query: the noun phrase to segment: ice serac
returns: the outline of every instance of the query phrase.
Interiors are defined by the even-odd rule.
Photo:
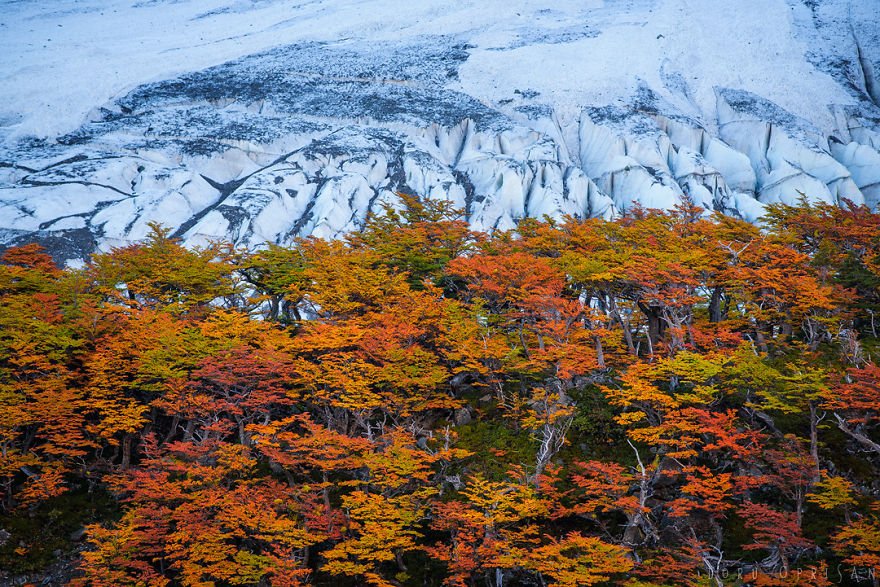
[[[667,163],[671,145],[667,137],[648,119],[634,112],[615,107],[587,108],[581,116],[579,133],[581,166],[602,191],[610,196],[619,209],[628,210],[638,203],[649,208],[669,209],[680,203],[683,194],[681,188],[675,181]]]
[[[870,146],[854,141],[845,144],[832,139],[830,146],[833,156],[843,165],[850,170],[854,181],[864,197],[866,205],[876,210],[880,204],[880,151]]]
[[[802,196],[811,201],[840,204],[846,199],[858,205],[866,203],[849,170],[834,158],[830,152],[820,146],[826,139],[806,121],[798,118],[768,100],[742,90],[720,89],[718,93],[718,119],[721,138],[730,145],[748,156],[756,175],[756,197],[763,203],[796,203]]]
[[[850,170],[853,180],[862,193],[868,206],[874,209],[880,208],[880,134],[877,130],[880,126],[880,119],[873,119],[857,108],[844,108],[838,113],[841,120],[840,129],[837,135],[829,137],[830,150],[835,159]]]
[[[193,246],[220,239],[251,248],[311,235],[332,238],[362,227],[369,215],[404,192],[451,201],[478,230],[511,229],[524,217],[614,217],[636,207],[668,209],[685,202],[756,222],[773,202],[812,201],[880,206],[880,107],[877,102],[880,49],[880,0],[743,0],[739,3],[635,0],[599,4],[560,0],[546,7],[525,3],[426,0],[401,11],[398,0],[375,0],[368,15],[360,2],[322,0],[296,5],[277,0],[254,3],[215,1],[218,9],[206,12],[198,0],[129,3],[112,0],[61,0],[46,4],[0,0],[18,45],[0,36],[0,46],[14,53],[0,68],[0,248],[39,239],[62,261],[142,239],[156,221]],[[112,51],[104,51],[105,37],[76,33],[96,26],[83,4],[113,3],[127,36],[114,37]],[[79,62],[105,68],[90,81],[117,80],[94,89],[72,74],[56,86],[58,70],[90,74],[75,67]],[[63,49],[27,52],[32,30],[63,43]],[[127,23],[159,18],[167,35],[144,37]],[[735,39],[705,31],[718,19],[739,31]],[[29,87],[48,98],[33,107]],[[20,59],[34,61],[26,68],[11,68]],[[176,61],[162,70],[158,61]]]
[[[655,112],[652,116],[658,125],[669,137],[674,147],[670,154],[670,167],[676,180],[692,201],[708,210],[715,210],[754,221],[764,213],[764,206],[755,198],[757,178],[748,157],[712,135],[701,123],[689,117],[668,110]]]
[[[603,192],[609,195],[620,210],[626,210],[637,204],[647,208],[670,209],[686,200],[710,211],[715,210],[752,219],[759,216],[764,207],[755,199],[756,175],[747,156],[714,137],[698,122],[677,112],[671,105],[659,103],[651,94],[642,91],[635,106],[627,108],[613,107],[586,109],[581,119],[579,136],[581,165]]]

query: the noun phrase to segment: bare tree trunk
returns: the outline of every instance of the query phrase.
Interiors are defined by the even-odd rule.
[[[184,433],[183,440],[185,442],[191,442],[193,438],[194,433],[195,421],[190,419],[187,423]]]
[[[330,498],[329,491],[329,481],[327,472],[323,470],[322,477],[324,486],[322,492],[323,502],[327,519],[327,530],[328,534],[331,534],[333,529]]]
[[[879,454],[880,454],[880,445],[871,440],[868,436],[856,429],[851,428],[844,418],[835,413],[834,415],[837,421],[838,427],[840,430],[867,448]]]
[[[629,322],[623,318],[618,309],[613,296],[608,295],[609,307],[612,318],[618,322],[621,326],[622,332],[629,351],[632,355],[637,355],[637,353],[633,340]]]
[[[597,364],[600,369],[604,369],[606,367],[603,348],[600,337],[596,336],[594,338],[596,347],[597,359]]]
[[[177,429],[180,424],[180,414],[174,414],[173,418],[168,432],[163,440],[163,445],[171,441],[177,433]]]
[[[656,348],[662,334],[662,323],[660,313],[654,308],[640,302],[638,302],[639,308],[646,317],[648,321],[648,335],[651,348]]]
[[[623,537],[623,543],[627,546],[633,548],[639,543],[638,538],[638,534],[640,529],[647,535],[657,536],[649,521],[642,512],[650,495],[651,483],[644,465],[638,451],[628,439],[627,442],[633,450],[636,456],[640,475],[639,480],[639,491],[638,495],[640,510],[634,514],[629,516]]]
[[[400,550],[396,550],[394,554],[395,554],[395,561],[397,565],[399,570],[405,573],[408,569],[403,560],[402,552]]]
[[[762,325],[758,324],[755,330],[755,340],[757,344],[759,351],[763,353],[768,353],[769,351],[765,336],[761,330]]]
[[[723,314],[721,304],[723,297],[723,287],[717,286],[713,289],[710,301],[709,308],[710,322],[715,323],[721,322],[723,319]]]
[[[133,435],[129,433],[126,433],[123,438],[122,447],[122,457],[121,466],[123,470],[127,470],[130,466]]]
[[[817,406],[815,401],[809,401],[810,415],[810,452],[815,464],[815,472],[813,482],[815,483],[819,481],[821,472],[818,450],[818,424],[819,422]]]

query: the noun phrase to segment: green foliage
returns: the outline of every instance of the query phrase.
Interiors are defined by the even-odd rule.
[[[535,457],[535,447],[527,431],[514,429],[507,423],[497,420],[479,420],[458,428],[458,447],[475,454],[469,468],[475,473],[481,473],[493,480],[505,478],[512,465],[522,465],[533,462]]]
[[[631,458],[631,450],[624,444],[625,430],[615,420],[616,411],[607,403],[605,397],[597,387],[590,385],[573,390],[571,394],[577,408],[572,424],[569,453],[578,458],[603,459],[623,455],[626,462]]]
[[[0,581],[12,576],[41,572],[60,557],[64,558],[73,556],[81,538],[85,525],[97,522],[111,522],[119,516],[119,503],[101,486],[96,486],[90,492],[83,483],[81,487],[45,501],[35,508],[0,514],[0,527],[11,535],[0,548]]]
[[[389,203],[382,203],[380,212],[369,217],[362,231],[347,237],[352,246],[367,248],[376,253],[380,263],[388,267],[393,271],[405,274],[413,287],[418,288],[426,278],[439,284],[447,264],[452,259],[471,250],[477,236],[469,230],[462,211],[453,208],[451,202],[425,199],[405,194],[398,194],[400,206]]]

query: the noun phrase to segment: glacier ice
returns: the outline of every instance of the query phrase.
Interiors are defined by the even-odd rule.
[[[683,0],[624,0],[612,4],[563,0],[544,7],[537,3],[464,0],[456,5],[430,0],[404,10],[397,0],[378,0],[368,13],[350,0],[318,0],[298,6],[277,0],[249,4],[225,0],[130,3],[114,0],[59,0],[56,11],[37,4],[0,0],[0,7],[16,32],[0,41],[0,48],[15,58],[1,65],[0,112],[0,247],[38,239],[60,259],[73,260],[143,238],[157,221],[192,245],[222,238],[250,248],[312,234],[331,238],[361,227],[370,212],[402,191],[453,202],[478,230],[510,229],[525,217],[614,217],[636,206],[667,209],[685,201],[756,222],[767,204],[799,200],[880,206],[880,110],[875,72],[880,71],[879,1],[743,0],[735,5],[713,0],[694,5]],[[118,32],[100,35],[93,14],[104,11]],[[710,33],[706,25],[720,20],[737,35]],[[145,23],[162,21],[163,36],[146,36]],[[39,48],[34,42],[51,31],[58,44]]]

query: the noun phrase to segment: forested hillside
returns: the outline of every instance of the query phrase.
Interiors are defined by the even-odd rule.
[[[304,239],[292,247],[246,252],[222,244],[202,249],[185,249],[158,225],[144,243],[97,255],[83,269],[59,269],[37,245],[6,250],[0,266],[0,501],[0,582],[38,575],[58,559],[77,565],[72,584],[85,586],[384,585],[782,585],[877,584],[880,572],[880,415],[880,216],[863,207],[772,205],[761,226],[685,206],[668,213],[636,209],[618,220],[522,221],[514,233],[477,234],[447,205],[403,196],[404,210],[387,209],[345,240]]]

